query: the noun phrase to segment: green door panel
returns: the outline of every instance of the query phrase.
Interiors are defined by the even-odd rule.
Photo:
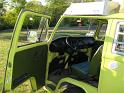
[[[44,85],[45,85],[45,80],[46,68],[47,58],[48,50],[48,46],[46,45],[41,45],[43,46],[39,46],[32,48],[26,50],[20,51],[15,54],[13,66],[12,82],[12,89],[13,89],[19,85],[23,82],[31,77],[34,77],[36,81],[36,83],[37,89],[38,89]]]
[[[41,13],[37,13],[30,11],[22,10],[19,15],[14,29],[12,38],[11,43],[10,50],[8,54],[8,56],[5,73],[4,82],[2,91],[5,92],[10,92],[20,85],[28,79],[30,79],[33,90],[37,90],[41,88],[41,87],[45,85],[46,73],[47,65],[46,67],[48,56],[48,48],[49,42],[47,41],[39,41],[28,44],[26,44],[22,46],[18,46],[20,33],[21,33],[22,26],[24,22],[26,16],[30,15],[35,16],[35,15],[38,16],[48,19],[50,19],[50,17],[45,15],[39,14]]]

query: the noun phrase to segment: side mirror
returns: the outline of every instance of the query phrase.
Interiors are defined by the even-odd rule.
[[[34,43],[38,41],[38,39],[37,32],[35,31],[29,31],[27,37],[27,41],[31,43]]]

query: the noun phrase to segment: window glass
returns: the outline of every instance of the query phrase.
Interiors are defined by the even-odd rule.
[[[47,40],[49,35],[48,29],[49,25],[48,27],[48,22],[49,20],[48,19],[44,17],[38,16],[34,15],[36,16],[32,15],[27,15],[24,21],[20,34],[18,44],[18,46],[21,46],[34,43],[45,41]]]
[[[98,40],[103,40],[104,41],[107,28],[107,22],[105,25],[104,23],[100,29],[98,36]]]
[[[124,25],[120,25],[120,26],[119,30],[120,28],[119,32],[123,32],[124,34]]]
[[[99,27],[99,23],[101,22],[103,24],[101,28],[100,29],[100,33],[98,33],[98,39],[104,39],[106,31],[107,25],[107,20],[103,19],[86,18],[80,18],[74,17],[76,18],[72,17],[74,18],[64,18],[60,25],[59,25],[57,33],[56,32],[54,38],[65,36],[75,36],[79,37],[77,36],[90,37],[94,37],[95,34],[98,27]]]
[[[124,55],[124,23],[122,22],[118,24],[116,33],[113,47],[114,52],[118,54]]]
[[[96,31],[98,24],[98,19],[94,19],[90,18],[86,19],[87,18],[65,18],[61,23],[59,26],[57,33],[56,32],[55,37],[59,37],[62,36],[60,37],[65,36],[84,36],[93,37]]]
[[[120,34],[118,34],[118,36],[117,41],[120,42],[124,42],[124,35]]]

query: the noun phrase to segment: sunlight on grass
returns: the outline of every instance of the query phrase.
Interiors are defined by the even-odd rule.
[[[4,77],[5,67],[7,61],[7,53],[8,53],[9,47],[10,46],[10,39],[5,39],[2,36],[7,35],[7,37],[10,35],[7,35],[7,33],[5,34],[2,33],[2,35],[1,35],[1,33],[0,33],[0,90],[2,90],[3,79],[4,79],[3,77]],[[6,36],[5,37],[6,37]]]

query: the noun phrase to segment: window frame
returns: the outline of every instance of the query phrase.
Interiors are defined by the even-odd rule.
[[[119,34],[120,35],[124,35],[124,33],[120,32],[119,29],[120,31],[120,26],[123,25],[124,25],[124,22],[120,21],[121,22],[117,22],[116,29],[115,33],[114,38],[112,49],[112,53],[113,53],[124,56],[124,53],[122,52],[116,51],[115,48],[116,50],[116,45],[119,44],[124,44],[124,42],[119,42],[118,39]]]

